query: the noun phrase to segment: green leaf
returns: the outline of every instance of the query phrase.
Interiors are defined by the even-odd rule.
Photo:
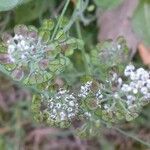
[[[131,121],[137,117],[138,117],[138,114],[136,113],[131,113],[133,114],[129,113],[127,114],[126,115],[126,119],[127,121]]]
[[[6,53],[7,51],[6,47],[1,43],[0,44],[0,53]]]
[[[15,22],[18,23],[22,23],[31,21],[39,17],[47,10],[48,6],[47,3],[48,5],[48,1],[46,0],[36,0],[32,1],[26,4],[22,5],[17,8],[16,7],[15,13],[16,19],[15,17]]]
[[[41,104],[41,98],[42,97],[38,96],[33,95],[32,103],[31,108],[33,116],[33,119],[38,122],[40,122],[44,119],[43,118],[42,114],[40,110]]]
[[[105,10],[106,9],[112,9],[116,7],[120,4],[122,4],[120,3],[124,0],[94,0],[94,1],[98,7],[100,7]]]
[[[7,11],[13,8],[18,5],[18,2],[19,4],[20,0],[0,0],[0,11]]]
[[[42,83],[47,81],[53,77],[53,74],[49,73],[51,72],[44,71],[40,71],[40,70],[36,72],[34,72],[28,77],[23,81],[23,83],[28,85],[29,83],[29,85],[38,84]]]
[[[39,29],[39,36],[41,36],[44,41],[47,42],[49,41],[51,35],[51,31],[52,31],[55,25],[53,20],[49,19],[47,21],[47,19],[43,21],[42,25]]]
[[[102,63],[106,64],[106,65],[111,67],[123,64],[127,62],[128,60],[128,54],[127,56],[128,52],[128,48],[127,47],[126,42],[123,37],[118,37],[118,38],[115,42],[113,41],[108,41],[102,42],[98,45],[99,53],[99,58],[102,62]]]
[[[133,18],[132,19],[133,28],[135,31],[140,37],[147,46],[150,46],[150,1],[148,0],[141,0],[141,1],[137,9],[134,14]]]
[[[30,2],[32,0],[20,0],[20,3],[23,4]]]
[[[50,30],[51,31],[54,27],[55,25],[53,20],[51,19],[45,19],[42,24],[41,29],[46,30]]]
[[[7,11],[12,9],[18,5],[24,3],[26,3],[32,0],[0,0],[0,11]]]

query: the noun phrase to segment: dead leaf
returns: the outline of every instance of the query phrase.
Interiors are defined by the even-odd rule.
[[[142,60],[145,65],[150,65],[150,48],[144,47],[146,46],[142,43],[140,43],[138,47],[138,49],[140,56]]]
[[[123,36],[126,40],[129,48],[132,49],[132,57],[135,53],[138,45],[139,40],[135,33],[133,31],[131,23],[131,20],[133,13],[135,10],[138,4],[138,0],[124,0],[124,1],[120,6],[115,9],[106,11],[98,16],[98,25],[100,29],[98,37],[98,40],[101,41],[109,39],[116,40],[118,36]]]
[[[77,0],[71,0],[71,1],[74,5],[75,6],[77,2]]]

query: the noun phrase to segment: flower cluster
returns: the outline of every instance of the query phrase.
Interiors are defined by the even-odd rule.
[[[65,33],[62,29],[58,30],[56,34],[52,40],[49,38],[52,36],[52,32],[54,28],[54,24],[56,24],[50,19],[45,21],[44,20],[42,25],[39,29],[35,29],[37,28],[31,26],[19,25],[14,28],[14,35],[4,34],[2,38],[3,41],[0,44],[0,61],[8,72],[10,73],[11,77],[15,80],[23,82],[25,84],[35,85],[39,84],[44,83],[51,79],[63,70],[69,61],[68,57],[67,56],[72,54],[74,49],[78,48],[78,49],[82,47],[83,43],[79,40],[75,38],[71,37],[70,37],[68,32]]]
[[[40,36],[38,36],[38,32],[36,29],[30,28],[24,25],[19,25],[14,28],[14,36],[12,37],[11,35],[5,34],[3,36],[3,41],[5,44],[6,50],[7,51],[0,55],[4,55],[7,56],[7,63],[5,60],[4,64],[7,70],[11,72],[11,76],[16,80],[24,80],[24,83],[35,84],[36,82],[39,83],[43,82],[47,80],[52,76],[47,70],[49,68],[49,64],[53,61],[53,59],[49,57],[48,52],[51,51],[50,45],[45,44]]]
[[[92,85],[92,81],[88,81],[84,86],[81,86],[80,93],[77,95],[82,98],[86,98],[90,91]]]
[[[79,91],[75,94],[68,91],[60,89],[59,91],[52,96],[47,96],[49,97],[43,95],[42,100],[43,104],[43,108],[41,112],[46,115],[47,121],[51,125],[62,127],[68,127],[71,123],[73,119],[81,119],[87,120],[91,122],[100,122],[101,120],[115,123],[121,120],[125,120],[130,121],[137,117],[140,111],[144,104],[150,100],[149,96],[150,94],[150,84],[149,80],[150,76],[149,72],[142,68],[137,69],[132,65],[128,65],[124,71],[124,76],[120,77],[117,73],[113,73],[111,78],[104,83],[99,83],[96,81],[89,81],[80,87]]]
[[[99,56],[99,58],[101,62],[102,63],[107,64],[109,67],[117,65],[123,63],[127,61],[127,56],[126,54],[128,50],[126,44],[126,40],[125,42],[124,38],[120,37],[119,38],[114,41],[115,40],[111,41],[108,41],[102,42],[97,46],[98,50],[98,55],[95,57]],[[109,62],[108,60],[109,58]]]
[[[28,28],[25,26],[18,26],[14,29],[15,35],[11,38],[9,38],[5,41],[8,48],[8,55],[10,59],[11,62],[15,63],[19,63],[19,65],[29,66],[28,65],[31,61],[40,62],[45,57],[41,51],[44,52],[46,52],[46,49],[48,49],[46,44],[41,41],[43,40],[39,37],[38,36],[36,31],[28,31]],[[5,40],[5,37],[4,38]]]
[[[71,121],[72,119],[76,117],[79,110],[79,106],[76,98],[73,93],[69,94],[69,91],[60,89],[54,96],[47,99],[45,100],[44,98],[44,102],[45,102],[47,106],[45,110],[43,111],[46,112],[48,115],[48,122],[52,125],[61,126],[61,127],[65,125]]]
[[[129,78],[128,83],[129,84],[123,84],[121,88],[121,90],[126,96],[127,100],[126,102],[128,106],[129,106],[134,103],[135,103],[136,99],[137,96],[141,101],[145,102],[150,100],[150,71],[146,71],[146,70],[142,68],[136,69],[135,68],[133,65],[129,65],[125,68],[124,75]]]
[[[84,113],[86,117],[91,118],[95,116],[99,116],[100,117],[104,120],[114,122],[124,119],[128,120],[129,121],[137,117],[143,105],[149,102],[150,100],[150,72],[142,68],[137,69],[132,65],[127,65],[124,71],[124,76],[122,79],[117,73],[113,73],[111,78],[104,84],[100,84],[96,91],[93,91],[91,84],[93,84],[92,82],[88,82],[83,86],[81,86],[80,95],[82,96],[80,100],[82,109],[84,109]]]

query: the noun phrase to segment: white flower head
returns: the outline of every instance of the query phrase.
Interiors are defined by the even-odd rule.
[[[60,89],[54,96],[49,99],[47,103],[48,103],[47,106],[46,110],[48,111],[50,115],[49,118],[52,119],[53,119],[53,117],[51,117],[55,115],[55,117],[54,121],[59,122],[64,121],[68,121],[72,119],[74,117],[75,117],[78,112],[79,108],[79,107],[76,97],[72,94],[74,93],[70,94],[68,90],[66,90]],[[52,113],[52,116],[51,115]]]
[[[142,87],[141,89],[141,93],[145,95],[148,94],[148,88],[146,87]]]
[[[126,76],[130,76],[131,74],[135,69],[135,67],[131,64],[127,66],[126,67],[124,71],[124,75]]]
[[[100,89],[96,92],[95,97],[96,95],[96,99],[102,99],[103,97],[103,95]]]
[[[127,84],[123,84],[121,88],[122,91],[125,92],[129,92],[133,89]]]
[[[91,91],[92,81],[88,81],[85,85],[81,86],[80,92],[79,92],[78,96],[82,98],[86,98]]]

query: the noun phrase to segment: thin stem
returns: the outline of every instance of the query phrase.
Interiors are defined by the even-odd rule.
[[[130,112],[126,109],[126,108],[122,102],[122,99],[120,97],[118,100],[119,103],[126,113]]]
[[[51,38],[51,42],[53,40],[55,36],[60,24],[65,13],[69,4],[70,0],[67,0],[67,1],[65,5],[59,18],[53,33]]]
[[[5,29],[10,20],[10,13],[8,13],[5,18],[4,21],[3,20],[0,24],[0,34],[3,33],[3,32]]]
[[[77,19],[76,10],[77,9],[75,9],[68,24],[65,26],[64,31],[65,32],[67,32],[72,26],[76,20]]]
[[[129,133],[125,131],[124,131],[121,129],[117,127],[113,126],[110,124],[101,119],[100,118],[101,122],[102,123],[107,126],[111,127],[111,129],[113,129],[119,132],[127,137],[129,137],[136,141],[141,143],[142,144],[147,146],[150,147],[150,146],[149,142],[147,142],[137,137],[137,135]]]
[[[83,47],[81,50],[82,56],[84,63],[86,71],[86,74],[89,75],[91,74],[89,68],[88,62],[86,58],[85,48]],[[83,38],[82,37],[80,25],[78,19],[76,22],[76,28],[78,36],[78,38],[82,40]]]
[[[150,147],[150,146],[149,142],[146,142],[139,138],[135,135],[130,133],[127,133],[127,132],[120,129],[116,127],[113,127],[115,130],[121,133],[126,136],[131,138],[141,143],[142,144],[147,146]]]

